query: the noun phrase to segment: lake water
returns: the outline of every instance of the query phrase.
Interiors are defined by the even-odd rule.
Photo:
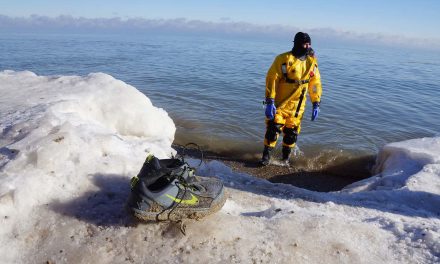
[[[173,119],[177,127],[176,143],[196,142],[205,149],[237,158],[260,157],[265,129],[263,105],[266,73],[276,55],[291,49],[291,43],[198,37],[166,36],[88,35],[4,35],[0,36],[0,70],[29,70],[41,75],[85,75],[92,72],[105,72],[134,86],[147,95],[155,105],[165,109]],[[315,122],[310,121],[311,108],[309,100],[298,141],[297,157],[311,161],[316,168],[337,158],[348,159],[375,154],[386,143],[421,137],[438,136],[440,131],[438,116],[440,112],[440,54],[431,51],[352,46],[329,46],[324,43],[314,43],[323,83],[323,92],[320,116]]]

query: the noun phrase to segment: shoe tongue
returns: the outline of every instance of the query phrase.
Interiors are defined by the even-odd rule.
[[[170,182],[177,177],[183,176],[185,168],[182,161],[178,159],[164,159],[160,160],[156,156],[149,161],[145,163],[140,172],[137,176],[144,182],[147,187],[156,184],[156,182]]]
[[[175,168],[180,167],[184,164],[183,163],[181,160],[177,159],[172,159],[170,165],[169,163],[167,167],[170,168]]]
[[[161,166],[158,158],[155,157],[151,162],[152,164],[150,165],[152,165],[151,169],[154,170],[160,170],[161,168]]]
[[[148,162],[144,163],[142,168],[138,175],[139,179],[140,179],[144,182],[146,186],[149,186],[154,183],[160,178],[164,176],[164,173],[160,164],[160,160],[155,157],[148,161]]]

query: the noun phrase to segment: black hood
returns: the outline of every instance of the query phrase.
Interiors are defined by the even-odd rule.
[[[308,49],[303,47],[303,45],[306,43],[310,43],[311,45],[311,40],[310,36],[307,33],[299,32],[295,35],[294,40],[294,46],[292,50],[292,54],[296,57],[298,58],[307,55]]]

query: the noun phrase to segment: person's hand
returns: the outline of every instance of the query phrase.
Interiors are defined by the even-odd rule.
[[[265,114],[267,118],[271,120],[274,119],[276,112],[276,108],[274,104],[274,99],[272,98],[266,98],[266,107]]]
[[[318,116],[320,110],[319,107],[320,106],[319,102],[315,102],[314,104],[313,102],[313,109],[311,119],[311,121],[314,121]]]

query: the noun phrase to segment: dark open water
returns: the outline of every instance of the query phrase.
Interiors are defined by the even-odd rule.
[[[289,50],[291,43],[172,36],[60,35],[0,35],[0,70],[29,70],[41,75],[85,75],[91,72],[105,72],[136,87],[147,95],[156,106],[164,108],[174,120],[177,127],[176,143],[195,142],[209,150],[230,155],[235,158],[260,156],[264,132],[264,111],[263,104],[266,72],[276,54]],[[387,143],[408,139],[440,135],[440,123],[437,118],[440,113],[440,53],[413,50],[348,46],[328,46],[324,43],[317,43],[314,47],[319,59],[324,91],[321,112],[317,121],[310,122],[310,103],[304,118],[302,131],[298,141],[298,159],[306,160],[309,165],[316,168],[340,159],[344,160],[376,154],[379,149]]]

